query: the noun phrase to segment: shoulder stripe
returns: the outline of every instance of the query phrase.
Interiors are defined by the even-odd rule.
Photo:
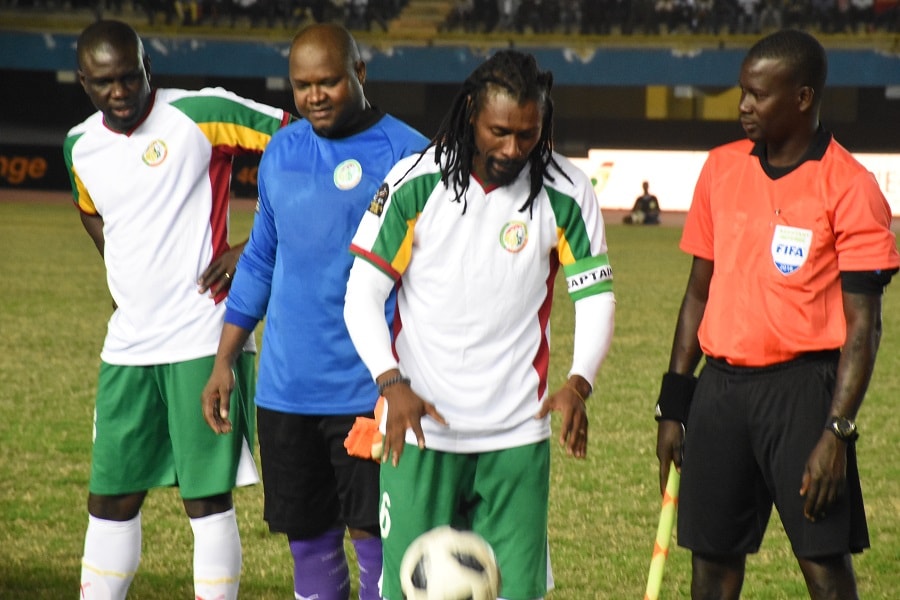
[[[418,217],[424,209],[435,188],[440,184],[440,171],[416,176],[402,182],[392,194],[384,214],[384,220],[372,249],[374,254],[390,259],[390,268],[399,274],[406,269],[411,259],[411,255],[414,227]]]
[[[590,239],[585,226],[580,205],[572,196],[563,193],[549,186],[544,186],[558,225],[560,238],[558,248],[561,265],[571,264],[582,258],[589,257],[591,253]]]
[[[270,138],[284,123],[285,119],[257,109],[249,102],[245,103],[237,100],[215,95],[184,96],[171,102],[171,106],[181,111],[198,125],[213,145],[235,146],[253,150],[262,151]]]
[[[80,178],[74,165],[73,156],[73,151],[74,147],[85,131],[84,129],[73,129],[65,139],[63,145],[63,153],[72,192],[73,202],[80,210],[88,214],[96,214],[96,210],[86,188]]]

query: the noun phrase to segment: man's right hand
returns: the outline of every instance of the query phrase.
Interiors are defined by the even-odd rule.
[[[384,394],[387,405],[387,415],[385,433],[383,445],[383,463],[389,462],[394,466],[398,465],[404,448],[407,429],[411,429],[415,435],[418,447],[423,450],[426,445],[421,423],[422,417],[427,415],[440,424],[446,426],[447,422],[431,403],[424,400],[415,393],[407,383],[403,382],[393,384],[385,389]]]
[[[680,473],[683,455],[684,427],[680,421],[672,420],[660,420],[658,424],[657,441],[657,457],[659,461],[659,483],[661,495],[665,493],[670,468],[673,462],[676,468]]]
[[[228,417],[230,409],[230,396],[235,384],[234,374],[230,368],[216,365],[201,395],[202,411],[204,418],[213,431],[219,434],[231,433],[232,425]]]

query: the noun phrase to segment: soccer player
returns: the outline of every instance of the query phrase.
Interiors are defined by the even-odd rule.
[[[241,543],[231,497],[242,455],[247,460],[248,484],[256,478],[252,461],[254,360],[252,343],[243,347],[237,362],[232,436],[217,436],[204,424],[199,397],[212,366],[225,309],[223,302],[242,246],[229,247],[227,231],[232,157],[238,152],[260,153],[274,132],[291,119],[284,111],[252,102],[217,88],[195,91],[151,88],[150,60],[137,33],[127,24],[116,21],[98,21],[83,30],[76,45],[80,83],[98,111],[69,132],[63,148],[75,199],[83,225],[103,257],[115,307],[103,346],[96,401],[93,451],[88,503],[89,516],[81,572],[81,598],[124,599],[139,563],[141,551],[141,507],[149,488],[178,485],[194,535],[194,585],[197,598],[237,598],[241,566]]]
[[[672,460],[681,473],[677,542],[693,552],[693,598],[735,599],[740,596],[747,554],[758,551],[774,505],[777,509],[813,600],[858,598],[851,556],[869,546],[854,443],[858,435],[855,420],[872,373],[881,334],[882,293],[900,264],[888,204],[873,177],[821,125],[819,115],[827,72],[826,53],[817,40],[803,31],[782,30],[759,40],[747,53],[740,71],[740,121],[748,138],[711,150],[698,180],[680,246],[694,257],[657,406],[660,486],[663,490]],[[706,361],[695,387],[693,374],[703,355]]]
[[[418,535],[440,524],[474,529],[495,548],[502,576],[501,597],[514,600],[542,598],[550,586],[547,535],[550,446],[550,410],[561,412],[559,440],[569,455],[584,459],[587,451],[588,420],[585,402],[611,342],[615,305],[603,218],[588,178],[552,148],[552,73],[540,70],[533,55],[501,50],[468,76],[427,151],[401,161],[387,176],[351,243],[355,259],[348,284],[344,315],[356,347],[387,402],[382,473],[382,536],[384,547],[384,598],[401,600],[399,566],[405,550]],[[575,308],[574,359],[565,384],[553,392],[548,389],[549,315],[558,268],[562,266]],[[394,344],[379,311],[396,284],[398,288]]]
[[[427,139],[400,121],[370,105],[363,91],[367,70],[354,40],[346,29],[332,24],[317,24],[304,29],[292,40],[288,71],[296,107],[304,119],[276,134],[263,156],[259,170],[259,204],[251,235],[240,261],[228,304],[215,369],[203,394],[204,414],[215,432],[231,430],[229,401],[234,361],[260,320],[265,316],[265,348],[261,356],[256,402],[265,499],[265,517],[271,531],[286,534],[294,561],[295,598],[347,599],[349,591],[349,572],[343,542],[348,529],[360,565],[360,600],[378,599],[382,557],[378,526],[378,462],[349,454],[343,443],[357,418],[371,419],[379,392],[353,347],[342,314],[346,284],[353,258],[348,249],[350,240],[386,173],[398,160],[427,146]],[[384,328],[393,313],[393,303],[381,299],[377,318]]]

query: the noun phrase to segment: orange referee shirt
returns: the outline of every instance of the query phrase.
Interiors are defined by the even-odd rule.
[[[876,271],[900,266],[895,237],[890,230],[891,210],[874,177],[825,131],[803,161],[785,175],[772,179],[765,171],[751,141],[743,140],[712,149],[699,176],[679,248],[692,255],[715,262],[706,309],[698,332],[703,353],[740,366],[762,366],[790,360],[805,352],[841,348],[846,337],[840,271]]]

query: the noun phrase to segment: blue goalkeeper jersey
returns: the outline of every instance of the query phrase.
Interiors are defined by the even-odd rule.
[[[377,387],[351,342],[343,317],[344,295],[353,258],[348,247],[361,219],[391,167],[402,158],[423,149],[429,143],[421,134],[388,114],[366,130],[346,138],[334,139],[317,136],[307,120],[296,122],[274,135],[259,164],[259,200],[251,235],[241,257],[227,304],[226,321],[251,330],[265,317],[256,399],[257,406],[286,413],[314,415],[344,415],[371,412],[378,397]],[[393,295],[385,306],[386,320],[394,315]]]

